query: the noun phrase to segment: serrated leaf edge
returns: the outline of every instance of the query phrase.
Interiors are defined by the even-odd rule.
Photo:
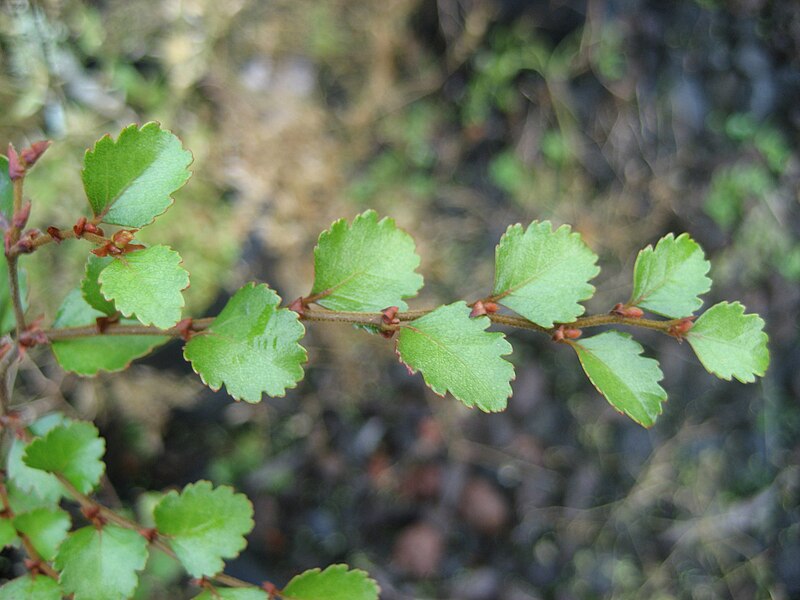
[[[655,246],[649,244],[638,252],[633,271],[635,275],[640,257],[646,254],[654,254],[659,245],[666,240],[674,244],[679,243],[684,237],[689,239],[696,247],[700,252],[707,267],[703,274],[703,278],[708,282],[705,290],[698,292],[695,297],[700,302],[693,310],[697,310],[703,306],[703,300],[699,298],[710,291],[713,282],[708,276],[711,266],[710,261],[706,258],[705,253],[699,243],[690,236],[688,232],[684,232],[675,237],[674,233],[670,232],[659,240]],[[642,296],[638,298],[633,298],[633,289],[627,306],[639,306],[642,301],[646,300],[647,296]],[[651,312],[664,316],[676,318],[686,317],[690,315],[667,315],[646,307],[642,307]],[[663,282],[659,288],[666,284]],[[651,290],[649,295],[653,295]]]
[[[708,308],[703,314],[705,314],[717,306],[735,307],[739,309],[739,316],[745,319],[754,319],[760,322],[760,339],[759,346],[763,343],[767,351],[767,364],[761,372],[756,371],[752,371],[749,377],[740,378],[734,371],[727,377],[709,368],[700,356],[695,349],[695,354],[707,372],[724,381],[732,381],[734,378],[741,383],[745,384],[754,383],[756,377],[763,377],[768,369],[771,358],[768,349],[769,336],[764,329],[766,323],[762,317],[757,313],[745,313],[746,307],[738,301],[730,302],[724,301],[716,304]],[[686,337],[691,346],[693,328],[687,333]],[[702,319],[702,314],[698,320]]]
[[[219,556],[218,560],[224,564],[225,561],[234,559],[238,557],[248,544],[246,537],[251,533],[255,525],[254,516],[255,511],[253,503],[244,493],[238,492],[231,486],[227,485],[220,485],[215,487],[211,481],[207,480],[199,480],[188,484],[179,491],[174,489],[162,496],[158,503],[154,506],[153,511],[154,520],[158,508],[166,499],[171,497],[181,499],[186,494],[187,490],[193,492],[199,489],[206,489],[211,494],[216,494],[219,490],[223,490],[227,493],[229,493],[229,497],[240,496],[245,499],[250,508],[249,527],[247,532],[238,536],[241,540],[241,546],[230,555],[223,556]],[[175,536],[163,533],[160,530],[158,534],[167,540],[172,540]],[[156,528],[158,529],[156,520]]]
[[[377,595],[379,596],[382,590],[379,583],[371,577],[369,573],[363,569],[351,568],[345,563],[336,563],[323,568],[317,567],[306,570],[296,575],[287,583],[285,587],[289,587],[294,580],[307,575],[314,574],[318,575],[333,569],[341,571],[345,574],[355,573],[364,575],[366,581],[370,582],[374,588]],[[295,597],[284,594],[279,594],[283,600],[295,600]]]
[[[227,394],[235,400],[255,404],[255,403],[233,395],[228,390],[227,384],[223,381],[220,385],[214,386],[207,381],[203,374],[196,369],[193,362],[186,356],[185,351],[186,346],[184,344],[183,356],[185,361],[190,364],[194,373],[199,376],[203,384],[216,393],[224,386]],[[302,326],[302,333],[295,342],[303,351],[305,358],[300,364],[302,366],[307,364],[309,359],[307,349],[298,342],[305,337],[306,331],[305,326],[298,317],[295,321]],[[255,287],[262,284],[275,293],[278,299],[277,310],[289,310],[291,309],[281,307],[282,297],[265,283],[250,282],[241,288],[249,286]],[[305,376],[305,369],[303,369],[304,373],[300,379],[285,387],[284,392],[278,395],[269,395],[270,398],[281,398],[286,396],[288,390],[295,389]],[[207,332],[212,332],[213,322],[206,331],[196,334],[201,336]],[[262,397],[266,394],[262,391]]]
[[[388,227],[391,231],[400,233],[410,240],[413,246],[413,253],[416,259],[412,272],[419,276],[420,282],[413,294],[402,295],[397,307],[402,311],[407,310],[408,306],[404,299],[416,297],[424,285],[424,277],[416,271],[421,263],[421,258],[416,249],[416,243],[412,235],[397,225],[394,218],[387,216],[378,219],[378,212],[373,209],[368,209],[354,217],[351,224],[345,217],[334,221],[331,226],[320,234],[314,249],[314,276],[312,282],[317,280],[316,265],[323,242],[327,240],[341,229],[346,233],[351,231],[360,221],[372,221],[380,230]],[[354,275],[332,287],[317,293],[320,301],[331,295],[340,287],[346,284]],[[371,311],[363,311],[367,313]]]
[[[668,396],[666,392],[659,382],[663,381],[664,375],[657,360],[643,354],[644,350],[641,344],[637,341],[628,333],[616,331],[615,333],[626,337],[638,345],[639,349],[637,356],[654,362],[656,368],[660,374],[659,378],[655,382],[664,394],[659,404],[658,411],[653,418],[653,423],[647,424],[643,423],[633,416],[628,414],[616,407],[596,383],[585,367],[580,354],[575,348],[579,345],[585,352],[589,352],[578,341],[570,340],[565,340],[575,351],[584,373],[598,393],[603,397],[611,408],[620,414],[624,415],[643,427],[649,429],[654,426],[658,416],[663,414],[663,404],[668,401]]]
[[[60,552],[64,544],[69,540],[71,536],[77,533],[91,528],[91,526],[87,526],[68,532],[67,537],[62,541],[57,554],[53,562],[54,566],[61,572],[58,581],[59,585],[62,585],[62,577],[63,573],[66,569],[66,565],[60,560]],[[140,574],[145,568],[149,555],[149,549],[147,544],[143,537],[137,537],[146,543],[144,544],[145,555],[140,564],[134,564],[133,573],[136,582],[134,589],[139,585],[140,579]],[[113,528],[125,532],[138,533],[131,529],[112,522],[104,523],[103,528],[95,529],[94,533],[101,536],[104,530],[108,528]],[[130,562],[132,553],[128,552],[128,559]]]
[[[542,221],[534,220],[526,227],[520,223],[509,225],[497,245],[495,253],[495,273],[497,273],[497,255],[503,242],[512,230],[519,230],[523,238],[534,225],[548,225],[549,235],[560,235],[569,238],[575,238],[587,249],[591,252],[594,258],[592,264],[595,268],[595,272],[584,282],[588,286],[586,295],[578,298],[575,303],[580,309],[574,317],[573,321],[585,313],[586,307],[581,304],[594,296],[597,288],[589,282],[599,275],[601,268],[597,264],[599,257],[586,243],[579,231],[572,230],[572,226],[568,224],[563,224],[554,229],[551,221],[547,220]],[[502,299],[513,294],[514,291],[531,283],[533,279],[529,279],[526,283],[518,285],[514,288],[498,293],[493,292],[492,297],[497,302],[504,305]],[[549,328],[555,326],[555,321],[548,322],[531,321],[543,327]],[[493,290],[496,285],[496,275]]]
[[[88,298],[84,287],[89,281],[88,272],[91,258],[91,254],[84,265],[84,275],[80,282],[79,289],[83,298],[88,305],[95,310],[110,316],[109,314],[91,304]],[[102,297],[113,304],[116,310],[116,305],[114,301],[106,299],[102,292],[102,290],[99,281],[99,272],[97,285]],[[102,273],[101,269],[100,273]]]
[[[506,406],[495,410],[486,409],[480,406],[476,403],[467,404],[467,402],[456,396],[446,387],[440,391],[439,389],[429,382],[427,375],[404,361],[399,349],[399,335],[395,344],[395,352],[399,361],[406,369],[411,376],[421,372],[426,387],[432,391],[439,397],[444,397],[449,393],[459,402],[469,409],[476,409],[488,414],[503,412],[507,407],[507,400],[513,396],[513,389],[510,383],[516,380],[516,370],[510,361],[506,360],[512,367],[512,376],[506,383],[508,390],[508,394],[505,398],[506,402]],[[491,324],[490,319],[486,316],[480,316],[469,319],[485,324],[483,328],[483,332],[490,335],[495,339],[501,338],[508,348],[507,352],[499,353],[499,357],[510,356],[513,352],[513,347],[502,332],[486,331]],[[403,323],[402,327],[413,328],[413,324],[417,319]],[[452,304],[467,304],[463,301],[459,301]],[[469,370],[469,366],[462,362],[463,365]],[[421,319],[429,315],[424,315]]]
[[[102,452],[98,458],[102,466],[98,481],[93,484],[90,490],[96,488],[106,471],[106,464],[103,458],[107,450],[106,440],[101,436],[98,428],[92,422],[80,420],[78,421],[71,421],[55,426],[42,436],[33,439],[25,448],[22,457],[23,463],[30,468],[39,470],[47,473],[56,474],[56,472],[47,470],[29,465],[26,460],[29,451],[32,446],[37,443],[46,444],[48,438],[60,429],[66,429],[77,426],[84,426],[89,427],[95,431],[96,439],[102,444]],[[59,474],[70,482],[77,490],[77,487],[73,482],[69,481],[63,473]]]
[[[174,199],[172,195],[184,187],[191,177],[193,172],[188,169],[194,162],[194,155],[192,151],[184,146],[180,137],[175,134],[172,130],[162,127],[159,121],[153,120],[140,125],[137,123],[133,123],[123,128],[115,139],[109,132],[96,140],[92,147],[87,149],[84,153],[84,168],[81,169],[81,177],[82,183],[85,170],[86,157],[96,152],[98,145],[102,142],[110,141],[113,146],[117,145],[122,137],[130,130],[135,129],[140,132],[149,127],[154,127],[173,136],[181,142],[181,149],[189,154],[190,159],[185,168],[187,169],[188,175],[181,185],[168,195],[169,201],[164,210],[154,215],[152,219],[138,228],[144,227],[153,223],[155,219],[165,213],[174,203]],[[102,221],[103,216],[108,212],[114,203],[112,202],[101,215],[94,215],[94,209],[89,201],[91,211],[94,216]],[[108,223],[112,225],[119,225],[114,223]]]
[[[181,309],[185,308],[186,302],[182,292],[191,287],[191,277],[189,271],[182,266],[184,262],[182,255],[171,247],[165,244],[157,244],[143,249],[134,251],[134,253],[143,251],[160,246],[167,248],[178,256],[180,260],[175,266],[179,268],[185,272],[187,276],[187,284],[178,290],[181,300],[179,307]],[[152,321],[146,322],[140,318],[132,311],[127,313],[121,308],[117,306],[117,302],[112,298],[108,298],[103,290],[103,286],[100,277],[112,263],[109,263],[105,269],[103,269],[98,277],[98,281],[100,286],[101,295],[109,301],[113,302],[118,311],[127,318],[136,320],[143,325],[148,325],[156,326]],[[114,260],[125,260],[126,254],[118,257],[114,257]]]

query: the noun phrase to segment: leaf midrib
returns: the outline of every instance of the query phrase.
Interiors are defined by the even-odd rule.
[[[502,293],[493,295],[494,300],[499,300],[508,296],[520,289],[532,283],[536,280],[544,277],[544,275],[548,273],[565,262],[569,262],[574,256],[575,252],[573,251],[568,256],[564,256],[554,262],[548,263],[547,267],[532,275],[518,284],[510,287]]]
[[[111,209],[135,182],[139,180],[143,174],[156,164],[167,149],[167,145],[158,145],[158,149],[152,160],[141,170],[112,198],[109,193],[108,184],[109,184],[108,171],[111,166],[108,160],[103,161],[106,171],[105,184],[106,182],[105,207],[99,214],[94,215],[101,219],[105,217]],[[118,148],[118,142],[113,144],[114,148]],[[170,192],[166,197],[172,197]]]
[[[652,422],[657,416],[651,415],[644,402],[640,397],[616,372],[611,366],[594,352],[585,346],[575,342],[575,346],[579,347],[584,352],[599,362],[610,376],[614,379],[615,383],[625,389],[639,404],[643,411]],[[609,395],[600,388],[590,376],[589,379],[599,392],[611,402]],[[629,412],[625,408],[617,407],[621,410],[632,417]],[[612,406],[618,406],[612,402]],[[642,358],[638,354],[637,358]]]
[[[674,274],[682,265],[688,263],[689,261],[696,251],[692,251],[692,253],[685,259],[671,269],[665,269],[665,274],[662,280],[658,284],[653,286],[649,291],[630,301],[631,305],[635,306],[646,300],[675,279]],[[707,271],[701,277],[708,280]],[[697,299],[698,295],[693,293],[693,297]],[[655,259],[655,250],[653,250],[652,255]]]

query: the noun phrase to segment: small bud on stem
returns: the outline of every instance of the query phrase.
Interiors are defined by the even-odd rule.
[[[25,163],[25,167],[28,168],[32,167],[49,147],[52,142],[48,140],[44,140],[42,141],[34,142],[31,146],[23,150],[20,154],[21,159]]]
[[[568,327],[564,325],[560,325],[555,331],[552,336],[552,340],[556,342],[562,342],[566,340],[572,340],[580,338],[582,335],[582,329],[576,328]]]
[[[20,209],[20,210],[13,215],[12,222],[13,227],[20,229],[24,228],[27,223],[28,219],[30,215],[31,207],[31,201],[26,201]]]
[[[181,337],[184,341],[188,341],[194,336],[196,332],[192,330],[193,322],[193,318],[186,318],[179,321],[175,326],[175,328],[179,333]]]
[[[34,143],[30,146],[22,151],[18,154],[13,145],[9,143],[7,154],[9,165],[9,178],[14,181],[24,178],[27,170],[34,165],[51,144],[51,141],[40,141]]]
[[[627,306],[621,303],[617,303],[612,309],[610,313],[621,317],[637,319],[642,317],[644,313],[643,310],[638,307],[634,306]]]
[[[109,325],[119,322],[120,318],[119,313],[112,316],[102,316],[96,318],[96,325],[99,333],[102,334],[106,331]]]
[[[480,316],[486,315],[488,312],[483,302],[479,300],[474,303],[471,311],[469,317],[474,318]]]
[[[305,316],[305,310],[307,306],[305,299],[301,296],[296,299],[290,304],[288,308],[293,311],[297,313],[301,318]]]
[[[681,319],[668,328],[668,334],[676,338],[680,342],[682,342],[686,335],[691,329],[693,326],[694,316],[690,316]]]
[[[25,169],[16,150],[13,145],[9,143],[7,152],[7,156],[9,165],[8,168],[9,176],[12,181],[15,181],[23,178],[25,174]]]

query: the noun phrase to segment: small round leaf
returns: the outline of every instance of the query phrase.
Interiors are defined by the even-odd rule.
[[[134,124],[123,129],[116,141],[107,135],[97,141],[93,149],[86,152],[82,174],[85,191],[94,215],[103,222],[133,228],[140,228],[150,223],[159,215],[166,211],[173,202],[171,195],[185,184],[192,173],[187,168],[192,161],[192,154],[183,148],[179,139],[169,131],[160,128],[158,123],[150,122],[140,128]]]
[[[0,600],[61,600],[63,595],[59,586],[55,580],[45,575],[35,575],[27,574],[7,582],[0,589]]]
[[[492,412],[504,410],[512,392],[510,382],[514,377],[514,366],[501,357],[512,353],[512,348],[501,332],[485,332],[491,321],[486,317],[470,318],[470,308],[463,301],[441,307],[422,317],[403,325],[398,335],[397,348],[400,359],[413,372],[420,371],[427,385],[438,394],[443,395],[448,391],[468,407],[476,406],[484,411]]]
[[[120,312],[127,317],[135,316],[141,323],[167,329],[175,325],[181,319],[181,310],[185,303],[181,291],[189,286],[189,273],[180,266],[182,259],[178,253],[164,245],[157,245],[142,250],[138,250],[118,257],[102,270],[98,278],[103,296],[108,300],[113,301]]]
[[[658,382],[664,377],[656,360],[642,356],[643,347],[628,334],[612,331],[577,341],[569,342],[577,354],[584,370],[592,383],[614,408],[625,414],[638,423],[646,427],[651,427],[662,410],[662,404],[668,396]]]
[[[223,559],[236,557],[246,545],[245,537],[253,528],[253,506],[244,494],[235,493],[231,487],[223,486],[214,489],[209,481],[200,481],[186,486],[180,494],[173,491],[164,496],[154,510],[155,521],[159,533],[167,539],[169,544],[187,571],[194,577],[214,576],[224,568]]]
[[[705,258],[702,248],[684,232],[676,238],[670,233],[659,241],[655,248],[649,246],[639,252],[634,269],[634,284],[631,299],[628,304],[632,306],[638,306],[664,316],[676,318],[688,316],[701,307],[703,302],[699,297],[710,290],[711,281],[706,275],[710,268],[710,264]]]
[[[44,560],[49,561],[53,560],[59,546],[66,537],[71,525],[71,519],[68,513],[58,508],[39,508],[17,515],[14,519],[14,525],[18,531],[28,536],[33,546]]]
[[[595,264],[598,258],[584,242],[578,232],[572,232],[568,225],[563,225],[553,232],[551,223],[533,221],[526,231],[520,224],[510,226],[502,237],[496,249],[496,269],[493,299],[540,326],[550,328],[556,323],[569,323],[586,310],[579,302],[590,299],[596,289],[588,282],[598,274],[600,269]]]
[[[23,460],[27,466],[63,476],[83,494],[91,492],[98,483],[105,469],[102,459],[105,449],[105,442],[94,425],[87,422],[71,422],[67,424],[56,426],[43,437],[35,440],[27,447]]]
[[[687,339],[706,370],[724,380],[731,380],[732,377],[743,383],[755,382],[755,376],[763,376],[769,366],[768,335],[763,331],[765,323],[757,314],[744,314],[745,307],[738,302],[731,303],[723,302],[713,306],[703,313],[686,335]]]
[[[351,226],[343,219],[335,222],[330,229],[321,234],[315,252],[315,278],[311,294],[318,297],[317,303],[331,310],[365,312],[375,312],[391,306],[396,306],[405,311],[407,306],[403,299],[416,295],[423,284],[423,277],[415,272],[420,263],[413,238],[396,226],[394,220],[387,218],[379,220],[375,211],[369,210],[356,217]]]
[[[272,397],[284,395],[287,388],[293,388],[304,376],[302,365],[307,359],[305,349],[297,343],[306,332],[294,311],[279,307],[281,298],[265,285],[251,283],[238,290],[206,331],[194,336],[185,346],[184,356],[209,387],[217,391],[224,384],[229,394],[235,398],[253,402],[260,402],[263,392]]]
[[[106,524],[101,530],[89,525],[72,533],[61,545],[55,560],[55,566],[60,572],[60,582],[65,593],[74,593],[73,600],[124,600],[132,595],[138,583],[137,571],[143,570],[147,560],[147,542],[143,536],[134,531],[111,524]]]

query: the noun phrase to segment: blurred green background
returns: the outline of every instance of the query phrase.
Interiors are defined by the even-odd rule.
[[[713,261],[711,301],[738,299],[767,320],[773,362],[767,376],[752,386],[720,382],[704,371],[689,350],[664,337],[640,336],[649,354],[660,357],[670,400],[656,427],[647,431],[613,411],[585,380],[572,353],[531,334],[513,334],[517,379],[508,411],[485,416],[433,395],[400,366],[386,340],[332,325],[309,326],[307,378],[289,397],[245,406],[201,387],[174,343],[118,375],[89,380],[63,375],[46,349],[21,365],[19,401],[43,410],[64,408],[97,422],[108,441],[109,480],[102,498],[147,512],[146,490],[162,490],[201,478],[234,485],[254,500],[257,523],[248,549],[228,570],[237,577],[283,583],[300,570],[339,561],[367,569],[382,583],[384,599],[523,600],[589,598],[800,598],[800,285],[800,144],[800,9],[794,1],[496,0],[164,0],[76,2],[6,0],[0,15],[0,140],[22,145],[45,137],[55,141],[26,183],[35,227],[68,226],[87,211],[80,178],[83,151],[102,135],[134,122],[157,120],[180,136],[194,155],[193,176],[170,211],[140,236],[175,246],[193,277],[187,303],[193,316],[218,312],[231,292],[250,279],[266,281],[288,301],[310,290],[315,237],[334,220],[372,207],[394,218],[416,238],[427,285],[413,307],[484,296],[492,284],[494,247],[508,223],[545,219],[573,225],[600,256],[603,268],[589,312],[602,312],[628,297],[635,252],[670,231],[689,231]],[[22,259],[31,276],[32,310],[49,318],[83,272],[86,246],[67,243]],[[138,598],[190,598],[192,588],[171,563],[155,559],[143,575]],[[21,556],[8,549],[0,557],[2,575],[15,574]]]

